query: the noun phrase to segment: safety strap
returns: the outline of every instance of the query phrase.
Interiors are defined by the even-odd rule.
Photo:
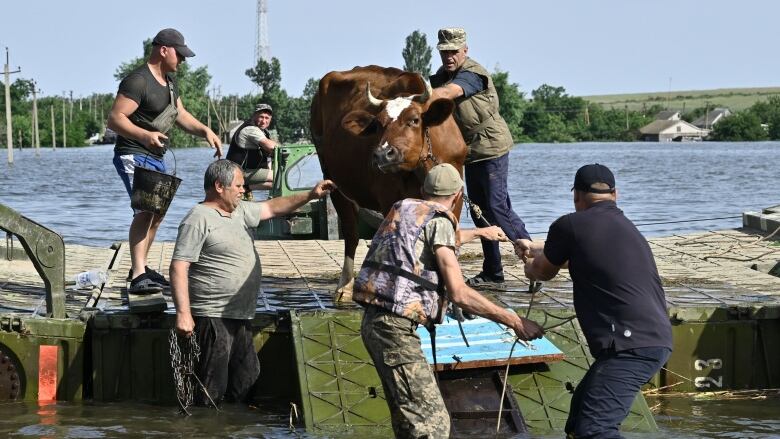
[[[400,266],[392,265],[368,260],[363,263],[364,266],[389,273],[398,276],[403,277],[414,282],[431,291],[440,291],[440,285],[434,283],[429,280],[409,271],[405,270]]]
[[[437,371],[437,365],[436,340],[435,342],[436,336],[436,324],[426,325],[426,328],[429,332],[431,342],[431,346],[433,359],[433,375],[438,385],[439,379]]]

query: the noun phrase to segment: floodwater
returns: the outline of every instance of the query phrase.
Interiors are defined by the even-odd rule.
[[[570,189],[576,169],[583,164],[597,162],[608,165],[616,174],[620,206],[647,237],[740,227],[742,212],[780,204],[777,160],[780,142],[755,143],[701,143],[689,144],[623,143],[525,144],[517,146],[510,155],[509,191],[513,205],[534,236],[543,236],[552,220],[572,210]],[[111,162],[113,153],[110,145],[82,148],[42,149],[38,157],[33,150],[15,150],[15,164],[6,164],[4,150],[0,157],[0,202],[61,234],[67,243],[102,246],[126,239],[131,216],[129,200]],[[31,403],[0,403],[0,437],[102,438],[107,437],[314,437],[289,430],[287,408],[263,408],[229,407],[219,414],[201,408],[192,417],[181,417],[176,408],[130,403],[102,403],[86,402],[43,405]],[[647,400],[654,409],[660,432],[650,434],[626,434],[630,438],[761,438],[780,437],[780,397],[764,399],[697,399],[677,397],[654,397]],[[179,220],[203,197],[202,176],[214,150],[205,148],[176,150],[177,175],[184,180],[158,233],[158,240],[174,241]],[[535,437],[561,437],[559,433]],[[166,159],[173,165],[170,153]]]
[[[163,407],[133,403],[61,403],[42,405],[34,403],[0,403],[0,436],[12,438],[55,438],[172,437],[193,439],[222,437],[237,438],[317,438],[326,437],[306,433],[300,426],[295,430],[289,429],[289,414],[278,408],[253,408],[234,405],[226,407],[219,413],[207,408],[190,409],[193,416],[187,417],[180,415],[176,407]],[[660,431],[652,433],[624,433],[626,439],[658,439],[665,438],[688,439],[715,438],[780,438],[780,398],[748,400],[693,399],[680,397],[648,397],[648,405],[657,406],[655,418]],[[533,438],[560,438],[562,433],[533,433]],[[361,436],[351,435],[356,439]]]
[[[544,235],[552,220],[573,210],[570,190],[576,169],[583,164],[597,162],[608,165],[616,175],[620,206],[647,237],[741,227],[741,212],[779,204],[777,155],[780,151],[780,142],[754,143],[620,143],[520,144],[510,154],[509,191],[513,206],[533,236]],[[61,234],[67,243],[108,246],[113,242],[127,239],[127,231],[131,218],[129,199],[111,162],[113,153],[111,144],[84,148],[42,149],[38,157],[32,149],[16,150],[14,164],[6,163],[4,151],[0,151],[0,202]],[[183,181],[163,223],[158,231],[157,240],[175,241],[178,223],[192,206],[203,199],[202,177],[214,151],[206,147],[175,150],[177,174]],[[173,167],[173,157],[169,153],[165,160]],[[471,224],[470,218],[463,214],[463,224]],[[255,192],[256,200],[264,197],[263,192]]]

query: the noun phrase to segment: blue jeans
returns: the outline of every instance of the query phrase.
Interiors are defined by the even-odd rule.
[[[481,208],[483,216],[489,223],[500,227],[512,241],[522,238],[526,239],[530,238],[524,223],[512,209],[511,201],[508,194],[507,185],[509,153],[497,158],[465,165],[465,182],[469,198]],[[482,245],[484,257],[482,273],[492,277],[503,277],[503,270],[498,242],[482,240]],[[471,215],[476,227],[485,227],[489,225],[479,218],[475,218],[473,211]]]
[[[130,197],[132,193],[132,185],[131,178],[134,174],[135,167],[140,167],[153,170],[167,174],[167,169],[163,160],[147,154],[138,154],[120,155],[114,154],[113,163]]]
[[[572,397],[569,415],[564,429],[569,437],[580,438],[621,438],[619,427],[628,414],[632,404],[641,387],[653,377],[667,361],[672,350],[665,347],[646,347],[617,351],[606,349],[600,353],[576,388]]]

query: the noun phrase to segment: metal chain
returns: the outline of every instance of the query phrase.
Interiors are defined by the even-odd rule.
[[[169,350],[171,358],[171,364],[176,391],[178,400],[183,413],[190,417],[191,413],[186,409],[194,404],[194,382],[197,382],[213,407],[218,411],[219,410],[195,372],[195,365],[197,364],[200,354],[200,349],[196,339],[196,335],[194,331],[189,337],[179,337],[175,329],[171,328],[169,336]]]

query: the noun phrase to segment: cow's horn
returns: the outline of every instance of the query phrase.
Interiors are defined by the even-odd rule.
[[[370,87],[370,83],[367,83],[366,90],[366,94],[369,102],[374,106],[379,106],[383,104],[383,100],[374,97],[371,92]]]
[[[413,100],[420,103],[425,103],[430,97],[432,93],[432,89],[431,85],[429,81],[423,79],[423,81],[425,85],[425,92],[421,94],[415,95],[414,94]]]

